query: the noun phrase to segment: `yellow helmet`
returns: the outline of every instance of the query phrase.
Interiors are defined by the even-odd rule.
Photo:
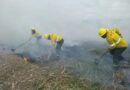
[[[44,37],[45,39],[49,39],[50,34],[45,34]]]
[[[105,28],[100,28],[98,32],[99,36],[101,36],[101,37],[107,33],[107,29]]]

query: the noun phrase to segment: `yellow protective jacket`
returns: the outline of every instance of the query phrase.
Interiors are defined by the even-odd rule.
[[[113,29],[115,28],[107,30],[107,34],[106,38],[107,42],[111,45],[115,44],[116,46],[113,48],[123,48],[128,47],[128,45],[127,41],[123,39],[119,30],[117,29]]]
[[[50,34],[50,40],[53,42],[59,42],[64,39],[63,38],[63,37],[54,33],[52,34]]]
[[[56,47],[56,43],[61,41],[62,39],[63,41],[63,37],[54,33],[52,34],[50,34],[50,39],[53,46],[54,47]]]

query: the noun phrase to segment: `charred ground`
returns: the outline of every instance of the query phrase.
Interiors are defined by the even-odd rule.
[[[128,90],[123,87],[122,88],[124,89],[118,89],[122,87],[118,87],[116,88],[112,86],[112,75],[113,71],[111,65],[112,63],[111,56],[108,54],[102,59],[98,67],[93,63],[94,59],[100,55],[104,52],[105,48],[104,46],[102,47],[101,48],[99,44],[90,43],[92,44],[84,43],[80,45],[66,46],[64,46],[62,54],[60,59],[58,61],[56,58],[54,59],[55,54],[52,52],[48,57],[49,51],[47,53],[43,53],[38,55],[42,57],[37,57],[33,56],[33,63],[25,63],[22,58],[21,55],[25,55],[25,54],[20,52],[13,53],[2,47],[0,57],[0,90],[51,90],[100,90]],[[128,60],[129,58],[128,53],[130,52],[129,48],[124,54],[124,55]],[[32,55],[34,55],[34,53],[32,54],[26,54],[27,55],[32,58]],[[50,57],[49,58],[49,59],[46,58]],[[129,72],[129,70],[126,71]]]

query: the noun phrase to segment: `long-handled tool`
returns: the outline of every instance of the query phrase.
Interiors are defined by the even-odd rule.
[[[99,64],[99,62],[109,51],[110,50],[106,50],[106,52],[105,52],[100,56],[97,58],[95,58],[95,62],[94,60],[95,64]]]
[[[32,40],[32,38],[30,38],[30,39],[16,47],[15,49],[11,49],[12,53],[13,52],[17,49],[28,43],[28,42]]]

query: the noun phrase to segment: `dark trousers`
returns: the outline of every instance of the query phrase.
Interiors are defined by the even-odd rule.
[[[57,42],[56,48],[56,52],[59,56],[60,55],[62,44],[63,46],[64,40],[63,38],[61,41]]]
[[[127,49],[125,48],[117,48],[110,50],[110,53],[113,57],[113,64],[117,65],[121,62],[120,61],[124,60],[124,56],[123,58],[122,53]]]

